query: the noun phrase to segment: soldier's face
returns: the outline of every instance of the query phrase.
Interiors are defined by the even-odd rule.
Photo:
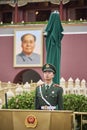
[[[52,72],[47,71],[45,72],[44,73],[44,79],[47,80],[52,80],[54,76],[54,73]]]
[[[22,48],[23,52],[27,55],[29,55],[34,51],[35,45],[34,37],[31,35],[26,35],[23,40],[22,43]]]

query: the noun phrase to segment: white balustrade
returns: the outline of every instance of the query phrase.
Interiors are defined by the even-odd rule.
[[[62,77],[60,80],[60,85],[63,89],[63,94],[65,95],[67,93],[66,82],[64,78]]]
[[[21,95],[23,93],[23,89],[20,84],[17,84],[16,87],[17,87],[15,91],[16,93],[16,95]]]
[[[41,79],[37,82],[37,86],[40,86],[44,84],[44,83]]]
[[[6,93],[7,95],[7,100],[16,95],[19,95],[23,93],[24,92],[29,92],[35,89],[37,85],[38,86],[39,86],[45,83],[41,80],[40,79],[37,83],[33,83],[33,82],[29,84],[27,81],[24,85],[22,84],[23,85],[17,84],[13,84],[9,81],[6,83],[4,83],[0,81],[0,108],[1,108],[4,101],[4,97]],[[64,95],[67,94],[74,94],[78,95],[77,94],[81,95],[85,95],[87,98],[87,84],[85,79],[79,80],[81,79],[77,78],[74,80],[73,79],[71,76],[68,80],[65,80],[62,76],[60,80],[60,85],[63,89],[63,93]]]
[[[78,78],[74,79],[76,80],[74,81],[71,76],[68,80],[67,82],[63,77],[60,79],[60,83],[61,87],[63,87],[64,92],[64,96],[66,94],[76,94],[83,95],[87,96],[87,91],[86,80],[84,79],[80,81],[80,79]],[[67,84],[67,85],[66,86],[66,84]]]
[[[10,88],[7,92],[7,99],[12,99],[10,98],[14,97],[14,94]]]
[[[29,83],[27,81],[23,86],[24,92],[30,92],[30,87],[31,87]]]
[[[0,97],[0,110],[2,107],[2,99]]]
[[[64,78],[62,77],[60,80],[60,86],[64,88],[66,87],[66,82]]]
[[[72,94],[73,92],[73,88],[74,86],[72,77],[71,76],[68,80],[68,83],[67,88],[69,88],[69,94]]]
[[[9,89],[11,87],[11,83],[12,82],[8,81],[7,86]]]
[[[75,89],[74,87],[75,93],[76,94],[80,94],[80,82],[79,78],[76,78],[75,83],[75,87],[74,85]]]

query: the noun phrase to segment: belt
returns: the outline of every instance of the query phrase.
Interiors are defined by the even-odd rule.
[[[41,106],[41,109],[44,110],[52,110],[56,109],[56,106]]]

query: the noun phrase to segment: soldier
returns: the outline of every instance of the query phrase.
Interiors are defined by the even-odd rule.
[[[51,64],[45,64],[42,68],[43,73],[44,77],[44,84],[37,87],[36,87],[35,102],[35,109],[50,110],[62,110],[63,108],[63,95],[62,97],[63,91],[62,87],[60,87],[57,83],[56,85],[53,81],[53,79],[55,75],[56,71],[55,67]]]

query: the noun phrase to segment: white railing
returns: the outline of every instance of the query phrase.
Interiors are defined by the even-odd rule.
[[[67,94],[76,94],[83,95],[87,96],[87,84],[85,79],[79,80],[81,79],[77,78],[74,80],[70,77],[67,82],[63,77],[60,79],[60,85],[63,89],[64,91],[64,95]]]
[[[22,94],[24,92],[29,92],[33,90],[34,90],[37,85],[37,83],[32,83],[31,81],[30,85],[27,81],[25,84],[20,84],[22,85],[18,84],[14,84],[9,81],[7,82],[9,83],[1,82],[0,80],[0,108],[2,108],[2,106],[5,102],[7,96],[7,100],[11,98],[16,95]]]
[[[38,83],[32,83],[31,81],[30,85],[27,81],[25,84],[20,84],[22,85],[18,84],[14,84],[9,81],[7,82],[9,83],[5,83],[0,81],[0,109],[2,106],[5,102],[5,96],[7,93],[7,100],[16,95],[22,94],[24,91],[27,92],[29,92],[35,89],[37,85],[37,84],[41,84],[42,83],[41,79]],[[62,77],[60,80],[60,85],[63,89],[63,93],[64,95],[67,94],[76,94],[83,95],[87,96],[87,84],[85,79],[79,80],[81,79],[77,78],[74,80],[70,77],[67,81]]]

